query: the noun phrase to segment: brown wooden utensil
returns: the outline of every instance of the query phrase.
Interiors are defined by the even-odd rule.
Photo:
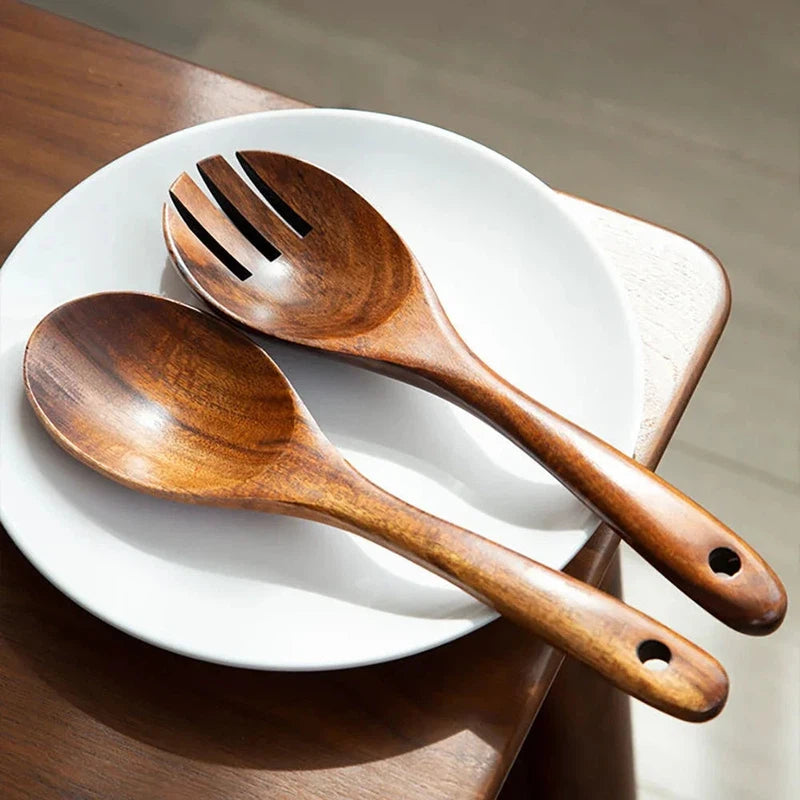
[[[25,353],[24,378],[29,400],[46,429],[65,450],[97,471],[132,488],[177,501],[253,509],[316,520],[360,534],[432,570],[561,649],[587,663],[625,691],[679,718],[698,721],[714,717],[726,702],[728,682],[724,670],[711,656],[659,623],[606,594],[491,541],[420,511],[375,486],[348,464],[322,433],[278,367],[252,340],[218,318],[165,298],[133,293],[106,293],[73,300],[50,313],[33,331]]]
[[[216,310],[249,329],[348,358],[361,365],[420,386],[460,404],[501,431],[549,471],[679,588],[727,625],[749,634],[767,634],[779,626],[786,612],[787,597],[779,578],[757,553],[726,526],[671,485],[608,444],[514,388],[470,351],[449,321],[420,265],[398,234],[370,204],[338,178],[311,164],[278,153],[247,151],[236,155],[261,198],[220,155],[200,161],[197,168],[219,206],[214,205],[185,172],[169,189],[174,206],[164,205],[163,228],[173,263],[195,292]]]

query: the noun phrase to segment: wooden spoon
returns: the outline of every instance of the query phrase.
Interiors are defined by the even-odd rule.
[[[607,595],[491,541],[429,515],[382,491],[350,466],[324,436],[278,367],[254,342],[219,319],[173,301],[144,294],[107,293],[74,300],[51,312],[32,332],[25,355],[24,377],[29,399],[46,429],[66,451],[101,473],[132,488],[174,500],[260,510],[316,520],[360,534],[432,570],[556,646],[587,663],[625,691],[679,718],[696,721],[714,717],[726,702],[728,682],[724,670],[712,657],[659,623]],[[647,668],[654,660],[666,668]]]
[[[457,402],[497,428],[539,462],[679,588],[723,622],[748,634],[766,634],[779,627],[788,602],[781,582],[761,557],[729,528],[676,489],[616,449],[514,388],[471,352],[450,323],[420,265],[393,227],[364,199],[336,177],[312,165],[281,154],[249,150],[236,155],[268,206],[220,155],[199,162],[198,169],[220,207],[215,206],[184,172],[169,189],[175,208],[164,206],[163,228],[169,251],[180,273],[206,302],[234,321],[256,331],[342,356],[375,370],[398,377]]]

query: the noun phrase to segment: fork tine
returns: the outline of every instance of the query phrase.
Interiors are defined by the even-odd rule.
[[[162,214],[162,226],[167,246],[172,260],[181,276],[200,297],[213,306],[218,306],[214,298],[220,296],[236,297],[237,290],[242,284],[215,256],[200,243],[181,216],[169,203],[164,203]]]
[[[172,227],[175,241],[187,252],[186,267],[190,270],[207,259],[200,256],[197,246],[188,243],[193,239],[201,243],[206,250],[238,277],[243,280],[256,271],[268,269],[270,260],[243,236],[230,220],[217,208],[186,173],[182,173],[170,187],[169,193],[177,209],[177,213],[165,216],[165,222]],[[237,262],[243,270],[238,270],[233,262]]]
[[[304,236],[315,227],[320,227],[320,217],[324,218],[316,205],[319,186],[331,181],[331,176],[313,165],[283,154],[257,150],[255,151],[237,151],[236,156],[243,168],[259,190],[276,210],[300,236]]]
[[[208,302],[215,304],[213,298],[223,292],[228,296],[242,284],[242,280],[237,278],[217,257],[200,242],[177,211],[168,202],[163,205],[162,223],[165,239],[172,261],[183,279]]]
[[[274,322],[272,318],[272,302],[280,305],[292,288],[292,278],[284,273],[285,262],[276,262],[273,270],[277,269],[278,275],[271,275],[260,271],[253,275],[251,281],[240,280],[208,249],[198,239],[178,211],[166,202],[163,206],[162,223],[165,240],[172,260],[181,276],[203,300],[226,316],[247,327],[254,326],[263,331]],[[266,301],[254,308],[253,296],[259,296]],[[268,269],[271,263],[263,259]],[[276,327],[276,334],[281,335]]]
[[[273,244],[288,256],[297,251],[300,241],[296,233],[289,228],[280,217],[265,204],[221,155],[215,155],[198,162],[197,167],[200,174],[219,205],[243,235],[260,250],[269,256],[269,248],[274,249]]]

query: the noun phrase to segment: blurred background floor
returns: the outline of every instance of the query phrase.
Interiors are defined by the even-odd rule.
[[[733,312],[725,334],[659,470],[747,537],[776,566],[793,598],[800,597],[800,189],[800,4],[796,0],[676,2],[653,0],[469,2],[422,0],[387,3],[365,0],[36,0],[35,4],[142,43],[315,104],[385,111],[434,123],[474,138],[516,160],[553,186],[673,228],[713,249],[726,267],[732,282]],[[645,800],[743,800],[800,797],[800,614],[792,610],[780,632],[762,641],[746,640],[704,615],[625,547],[624,568],[626,599],[704,645],[726,665],[732,681],[731,701],[719,719],[697,727],[677,722],[636,702],[633,706],[639,796]]]

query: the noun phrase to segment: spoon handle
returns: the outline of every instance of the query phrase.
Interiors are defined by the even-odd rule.
[[[758,635],[770,633],[781,624],[788,602],[782,582],[759,555],[723,523],[657,475],[597,437],[530,398],[503,379],[467,350],[424,376],[451,397],[505,434],[569,489],[678,588],[727,625],[741,632]]]
[[[337,485],[326,493],[326,521],[369,538],[435,572],[561,650],[586,663],[625,692],[673,716],[690,721],[702,721],[713,717],[721,710],[727,697],[728,679],[724,669],[713,657],[665,626],[607,594],[496,543],[426,513],[381,490],[350,467],[337,481]]]

